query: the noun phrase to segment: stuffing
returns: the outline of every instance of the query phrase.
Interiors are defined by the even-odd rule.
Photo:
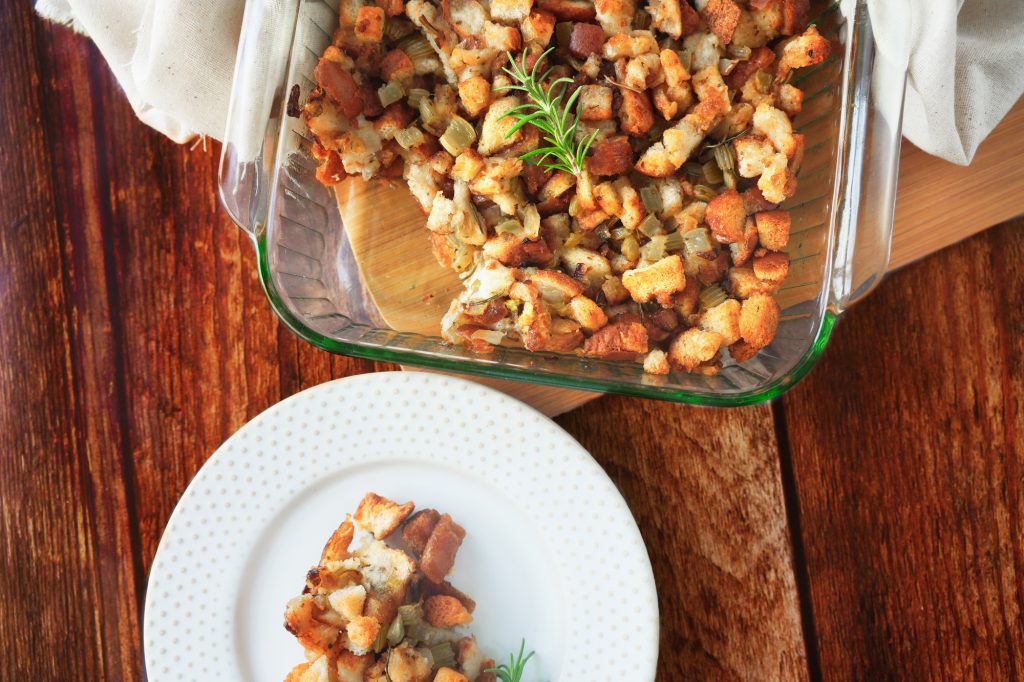
[[[671,371],[670,364],[666,353],[660,349],[651,350],[644,360],[643,367],[645,373],[656,375],[668,375]]]
[[[518,130],[506,138],[515,124],[515,118],[505,117],[506,113],[520,104],[518,98],[511,96],[506,96],[493,101],[487,111],[482,126],[477,151],[483,156],[490,156],[519,142],[523,135],[523,130]]]
[[[776,68],[776,76],[780,81],[786,77],[791,70],[816,65],[827,59],[831,51],[831,46],[828,40],[821,36],[815,27],[811,26],[800,36],[786,42]]]
[[[780,152],[769,158],[759,179],[757,185],[766,200],[776,204],[781,203],[795,192],[795,179],[788,169],[788,160],[784,154]]]
[[[342,561],[350,556],[349,548],[354,537],[355,529],[350,516],[346,516],[346,518],[332,534],[321,554],[320,563],[323,564],[330,562]]]
[[[580,104],[580,116],[582,121],[599,121],[611,119],[613,115],[612,102],[612,88],[600,85],[585,85],[580,88],[579,100]]]
[[[701,16],[715,35],[724,45],[731,42],[742,13],[741,9],[734,0],[708,0],[700,12]]]
[[[381,625],[376,619],[366,616],[357,616],[346,625],[346,632],[349,642],[353,647],[355,653],[366,653],[373,645],[380,630]]]
[[[785,248],[788,242],[791,226],[790,214],[786,211],[774,210],[776,211],[764,211],[753,214],[760,244],[768,250],[777,251]]]
[[[551,13],[557,18],[563,21],[569,21],[586,22],[595,19],[595,7],[593,2],[588,0],[537,0],[536,6]]]
[[[648,4],[648,11],[651,15],[653,27],[666,34],[678,40],[683,34],[683,20],[680,0],[651,0]],[[689,8],[685,0],[681,2]]]
[[[480,75],[469,78],[460,82],[458,86],[459,96],[463,106],[470,118],[476,118],[491,105],[491,83]]]
[[[758,177],[764,172],[765,166],[775,154],[775,150],[769,140],[763,136],[747,134],[732,141],[736,154],[737,162],[737,170],[741,177],[748,178]]]
[[[636,10],[633,0],[594,0],[596,19],[608,36],[623,33],[627,33],[631,30],[633,18]]]
[[[650,130],[654,123],[653,110],[649,98],[645,93],[628,90],[621,90],[622,100],[622,105],[618,112],[621,130],[629,135],[640,136]]]
[[[778,94],[778,107],[787,114],[791,118],[796,117],[802,110],[804,96],[802,91],[789,83],[785,83],[779,87]]]
[[[722,336],[718,333],[697,328],[690,328],[677,336],[671,343],[668,350],[668,358],[671,365],[685,371],[692,372],[702,365],[715,359],[723,341]]]
[[[443,514],[433,529],[422,554],[419,566],[420,570],[425,577],[435,583],[441,583],[454,565],[455,555],[465,535],[464,529],[455,523],[449,515]]]
[[[568,308],[566,312],[567,316],[579,324],[581,328],[588,333],[592,334],[605,325],[608,320],[605,312],[592,300],[583,295],[579,295],[569,301]]]
[[[523,21],[530,15],[532,8],[533,0],[490,0],[490,12],[491,18],[497,21],[512,24],[518,24]]]
[[[574,23],[571,28],[569,42],[569,50],[571,54],[580,59],[585,59],[592,55],[600,53],[605,40],[604,30],[595,25],[583,23]]]
[[[552,270],[537,270],[528,274],[528,281],[536,287],[545,302],[555,305],[562,305],[583,293],[585,286],[578,281],[560,272]]]
[[[552,319],[550,335],[543,350],[559,353],[568,353],[580,347],[584,341],[584,337],[581,326],[575,321],[562,318]]]
[[[699,32],[685,38],[683,44],[683,54],[690,56],[689,70],[693,72],[713,65],[717,66],[723,53],[722,43],[713,33]]]
[[[747,214],[743,200],[736,190],[727,189],[709,201],[706,210],[706,220],[716,241],[722,244],[732,244],[743,240]]]
[[[626,272],[622,277],[623,286],[629,291],[633,300],[640,303],[645,303],[655,299],[666,305],[670,302],[672,294],[684,289],[686,282],[682,260],[677,254],[666,257],[651,265],[637,268]]]
[[[472,616],[463,604],[455,597],[444,595],[435,595],[427,598],[423,601],[424,618],[433,627],[445,629],[467,624],[472,621]]]
[[[609,276],[601,286],[601,290],[604,295],[606,300],[609,305],[617,305],[630,299],[630,293],[623,285],[620,277],[614,276]]]
[[[606,277],[611,276],[611,266],[607,258],[590,249],[578,246],[564,249],[560,255],[565,268],[573,278],[591,287],[599,287]]]
[[[440,515],[436,510],[427,509],[418,512],[409,519],[403,527],[402,538],[408,547],[418,554],[422,554],[436,525],[440,519]]]
[[[549,43],[553,34],[556,22],[554,15],[549,12],[541,10],[533,10],[529,14],[523,21],[520,28],[523,40],[525,44],[543,47]]]
[[[450,668],[445,667],[441,667],[437,672],[433,682],[470,682],[470,680],[464,675]]]
[[[363,6],[358,9],[357,16],[354,28],[355,39],[365,42],[380,43],[383,39],[383,29],[385,17],[384,9],[376,6]]]
[[[772,296],[765,294],[754,294],[743,302],[739,320],[739,329],[742,340],[756,348],[761,348],[769,344],[774,337],[779,321],[781,311],[778,303]]]
[[[613,61],[625,58],[633,58],[647,53],[656,54],[660,51],[654,36],[650,31],[642,30],[628,32],[613,35],[606,40],[603,47],[603,55],[606,60]]]
[[[587,340],[584,345],[584,354],[589,357],[611,360],[628,360],[648,351],[648,343],[647,332],[643,325],[632,321],[612,323],[602,328]]]
[[[494,666],[493,661],[488,659],[479,648],[474,637],[466,637],[456,642],[455,649],[457,662],[465,674],[472,680],[477,681],[483,670]]]
[[[514,267],[520,267],[544,265],[552,259],[552,253],[544,239],[529,239],[508,233],[501,233],[487,239],[483,247],[483,253],[485,257],[497,260],[505,266]]]
[[[393,80],[401,82],[408,82],[415,74],[414,66],[412,61],[404,51],[396,48],[387,52],[382,59],[381,66],[381,76],[384,81],[389,81]]]
[[[356,619],[362,612],[365,604],[367,593],[365,588],[360,584],[354,584],[335,590],[328,595],[328,602],[332,609],[348,621]]]
[[[704,312],[699,321],[699,327],[705,331],[717,333],[721,336],[723,345],[731,345],[740,339],[739,323],[741,311],[741,303],[734,299],[729,299],[724,302]]]
[[[758,232],[754,218],[747,217],[744,226],[742,239],[729,245],[731,259],[734,266],[739,266],[743,265],[750,259],[758,245]]]
[[[311,661],[299,665],[292,669],[286,677],[284,682],[332,682],[329,667],[329,661],[327,655],[321,655]]]
[[[626,137],[616,137],[600,142],[596,142],[592,147],[591,153],[587,160],[586,165],[588,172],[595,177],[614,176],[621,175],[628,172],[633,165],[633,151]]]
[[[788,274],[789,266],[789,256],[785,253],[771,252],[761,256],[756,256],[753,261],[753,270],[755,275],[758,279],[781,284]]]
[[[410,644],[404,642],[398,646],[391,649],[387,661],[387,679],[391,682],[430,682],[430,676],[432,669],[431,659],[429,655],[429,650],[425,649],[421,651],[413,648]]]
[[[772,293],[777,287],[773,282],[759,279],[754,273],[752,268],[740,267],[733,267],[728,271],[723,288],[732,296],[738,299],[746,299],[757,294]]]
[[[753,128],[754,132],[767,138],[778,152],[785,154],[787,158],[791,158],[796,150],[796,143],[793,136],[792,124],[784,111],[767,104],[761,104],[756,108],[753,118]]]

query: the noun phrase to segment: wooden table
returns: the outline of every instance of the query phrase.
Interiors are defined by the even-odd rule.
[[[1024,221],[1002,225],[900,271],[844,317],[819,368],[779,402],[740,410],[713,411],[626,398],[605,397],[557,420],[595,455],[627,497],[648,544],[660,590],[663,632],[659,679],[1024,680]],[[0,678],[15,680],[138,680],[142,673],[139,630],[146,578],[162,529],[180,494],[207,456],[240,425],[283,397],[331,378],[390,367],[317,352],[275,322],[258,284],[250,245],[218,208],[213,194],[218,150],[180,149],[138,123],[96,52],[84,41],[31,18],[27,2],[0,7],[0,132],[0,557]]]

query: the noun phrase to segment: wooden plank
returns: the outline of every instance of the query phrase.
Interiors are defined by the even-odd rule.
[[[1024,281],[1024,220],[1004,225],[895,274],[872,297],[849,312],[838,327],[824,359],[808,379],[783,398],[823,678],[830,680],[937,679],[1024,680]]]
[[[994,225],[1024,214],[1024,100],[1023,97],[980,147],[971,165],[967,167],[959,166],[926,154],[908,142],[903,142],[891,267],[896,268],[918,259]]]
[[[558,419],[596,458],[620,488],[639,524],[652,559],[659,592],[662,634],[658,680],[800,680],[809,678],[771,407],[712,410],[609,396]]]

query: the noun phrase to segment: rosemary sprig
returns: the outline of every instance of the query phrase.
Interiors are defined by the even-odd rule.
[[[533,650],[524,656],[525,648],[525,638],[522,642],[518,656],[509,655],[509,663],[501,665],[495,668],[486,669],[482,672],[494,673],[501,682],[521,682],[524,669],[528,661],[534,656]]]
[[[576,140],[575,135],[580,118],[578,111],[574,116],[572,112],[580,93],[579,87],[565,100],[565,94],[573,81],[566,77],[557,78],[545,89],[543,84],[551,73],[551,68],[538,77],[537,71],[540,64],[554,48],[550,48],[542,54],[528,72],[526,67],[527,50],[519,63],[509,54],[510,66],[503,69],[516,82],[495,89],[521,91],[527,96],[528,101],[508,111],[503,117],[514,117],[517,123],[505,134],[506,140],[526,125],[532,125],[540,130],[547,145],[525,153],[518,158],[552,170],[561,170],[577,176],[581,174],[587,153],[597,134],[596,130],[579,144]]]

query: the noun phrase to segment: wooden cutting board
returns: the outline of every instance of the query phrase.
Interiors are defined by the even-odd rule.
[[[891,266],[893,270],[1024,212],[1024,98],[1013,109],[980,148],[971,166],[961,167],[931,156],[903,141]],[[355,256],[359,262],[366,284],[385,321],[394,329],[435,336],[450,299],[462,288],[456,274],[438,266],[422,236],[424,218],[418,206],[402,182],[369,184],[349,179],[337,188],[338,203]],[[594,393],[472,377],[466,377],[509,393],[552,417],[601,396]],[[409,249],[409,243],[420,244],[423,248]]]

